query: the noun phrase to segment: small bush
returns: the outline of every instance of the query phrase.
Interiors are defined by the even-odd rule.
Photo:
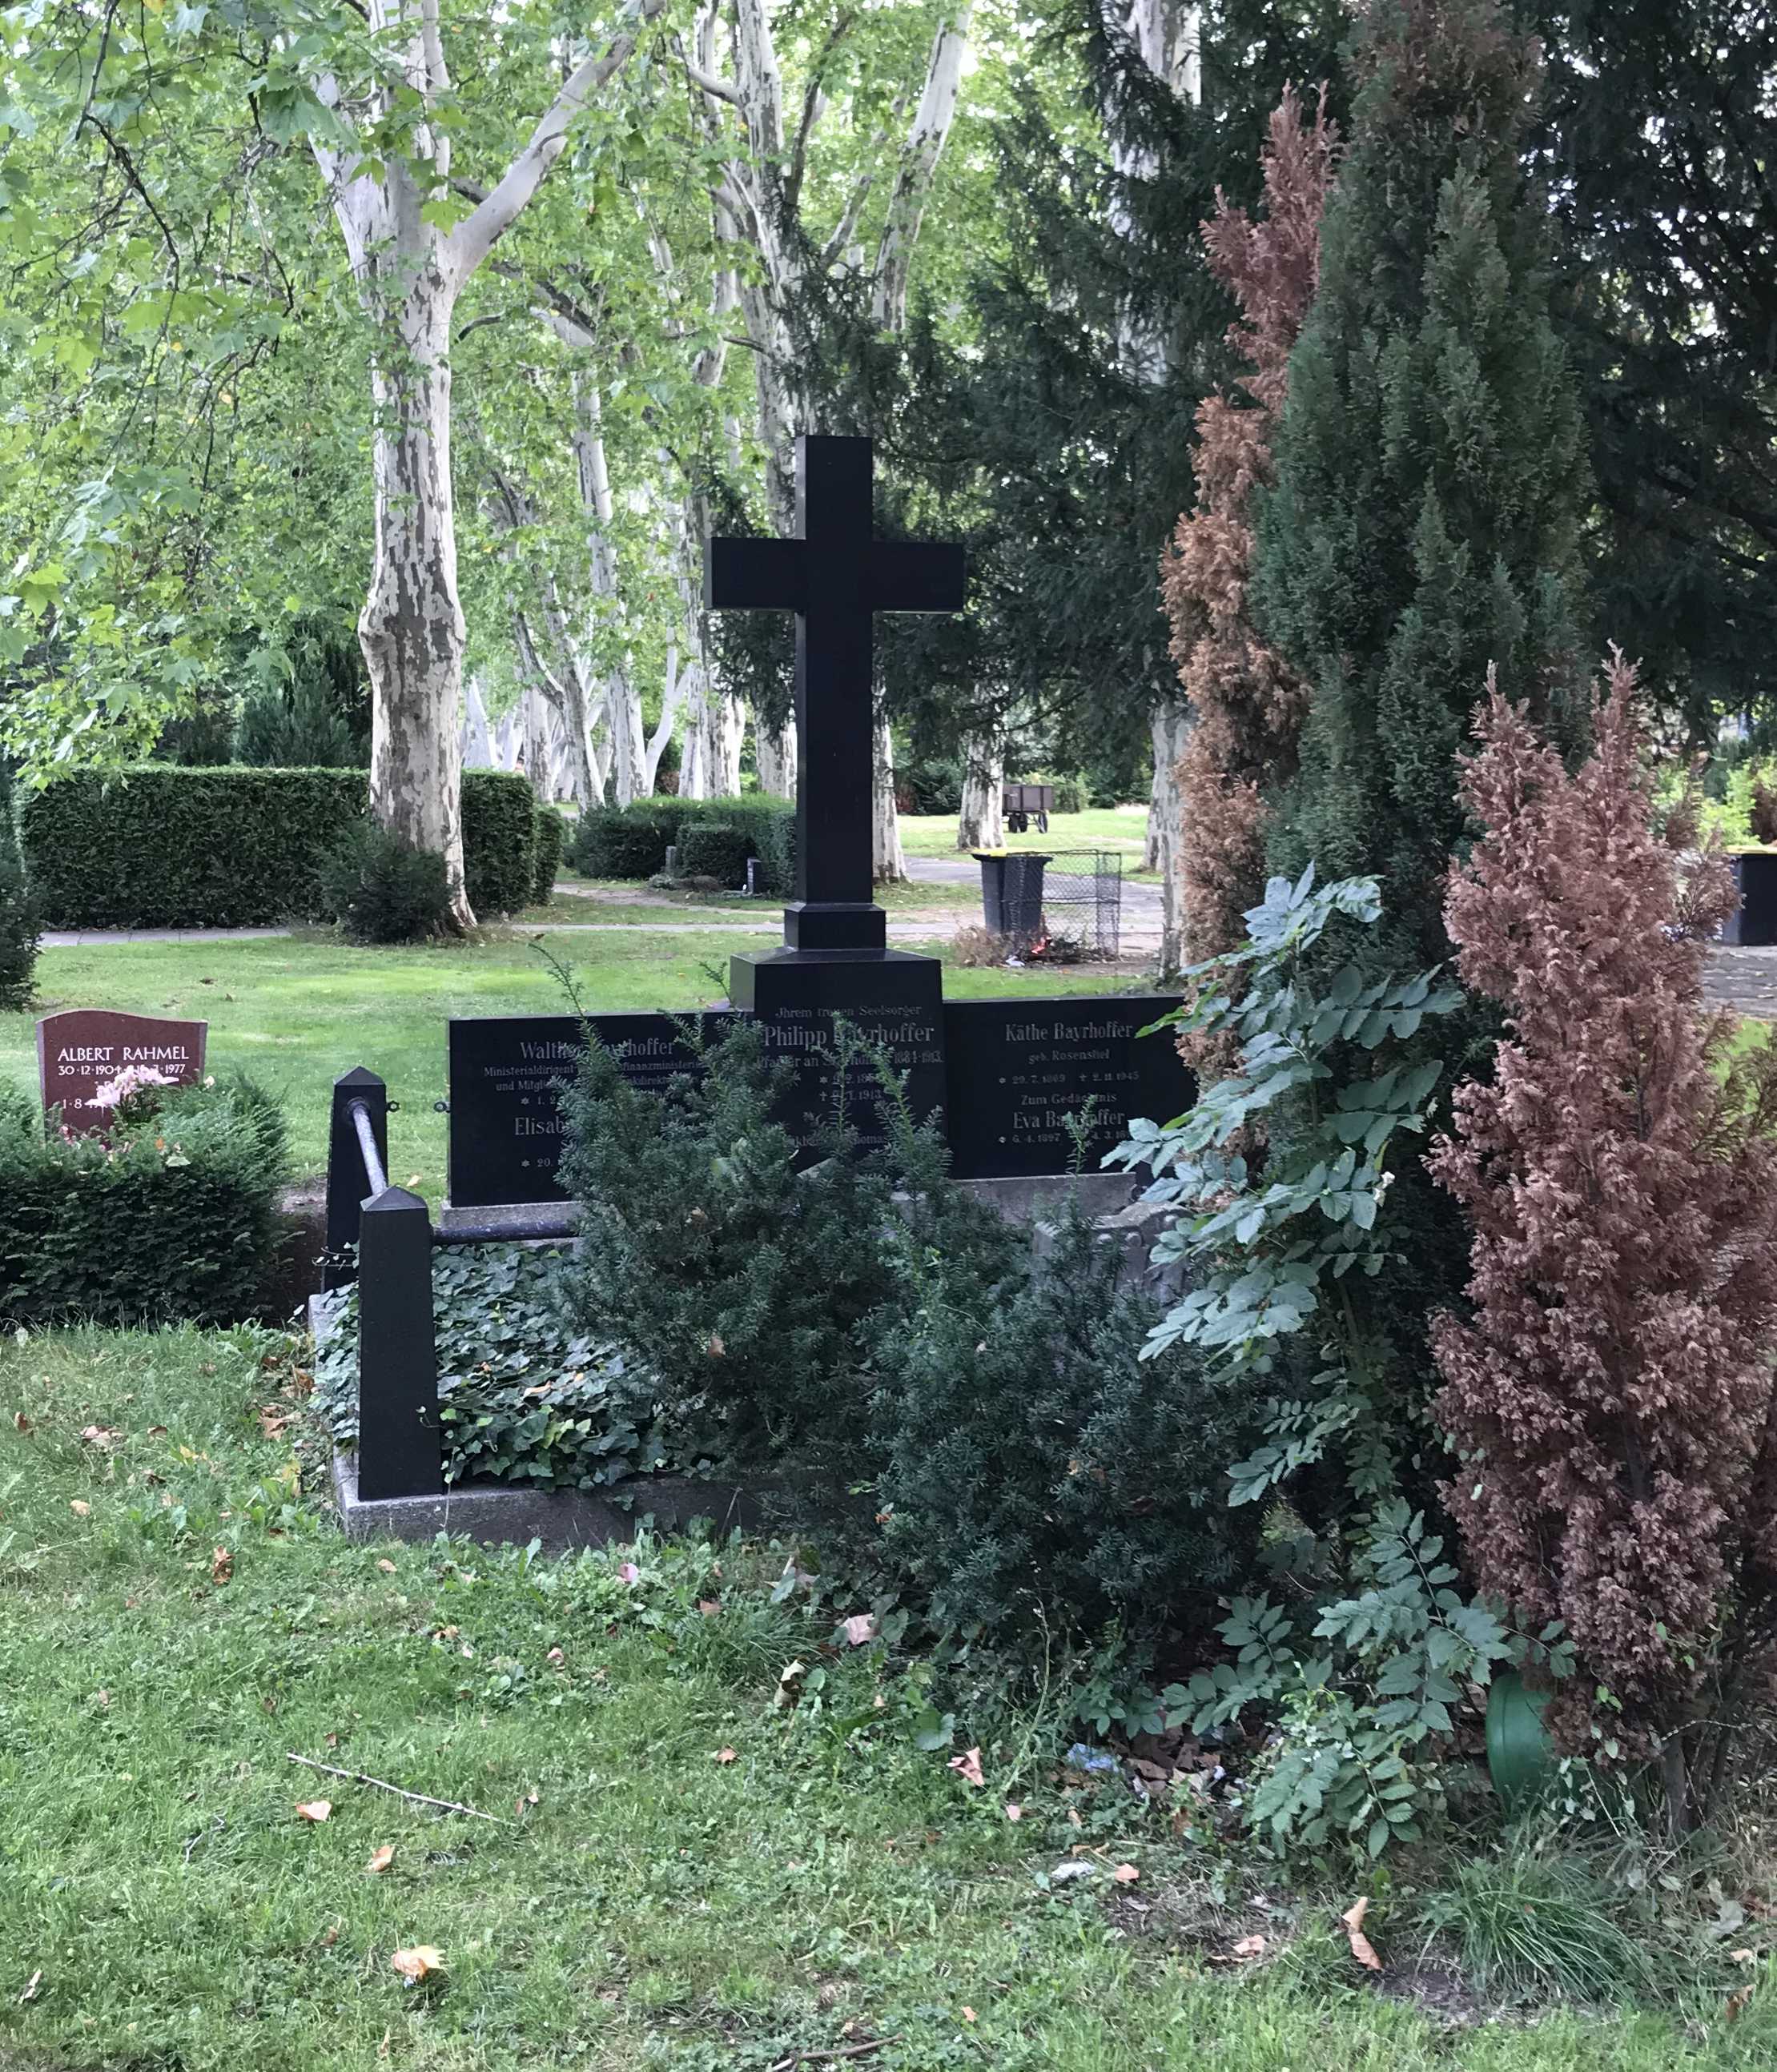
[[[4,763],[0,761],[0,1009],[21,1009],[28,1006],[34,995],[34,977],[39,939],[36,906],[27,880],[17,839],[9,773]]]
[[[534,831],[534,867],[531,892],[533,903],[546,905],[552,897],[568,830],[564,816],[553,806],[540,805],[536,809]]]
[[[362,771],[141,767],[70,772],[25,799],[19,820],[27,875],[44,926],[60,927],[238,927],[323,917],[331,911],[319,887],[320,859],[368,809],[367,780]],[[528,903],[535,872],[534,798],[527,779],[514,773],[471,770],[463,779],[463,808],[468,891],[478,912],[516,911]]]
[[[773,897],[788,897],[794,878],[795,812],[790,803],[759,794],[745,797],[709,800],[657,798],[637,801],[627,808],[599,808],[582,815],[573,839],[570,857],[574,870],[588,877],[647,881],[664,871],[668,845],[683,846],[689,830],[708,821],[733,828],[745,840],[739,870],[728,882],[743,882],[747,856],[759,857],[763,890]],[[681,855],[681,871],[690,870]]]
[[[677,846],[677,862],[681,877],[712,878],[724,888],[742,886],[751,849],[747,832],[728,824],[693,819],[681,828]]]
[[[363,767],[367,761],[364,746],[323,680],[310,675],[288,689],[266,686],[256,689],[245,698],[234,734],[232,751],[235,762],[251,767],[300,769]]]
[[[364,945],[387,945],[422,940],[443,932],[450,914],[450,886],[444,858],[437,853],[415,850],[372,820],[352,823],[322,858],[319,874],[321,896],[348,939]]]
[[[1257,1421],[1250,1388],[1213,1377],[1206,1359],[1175,1349],[1150,1362],[1141,1354],[1161,1305],[1123,1281],[1121,1247],[1101,1241],[1076,1203],[1065,1219],[1051,1256],[996,1281],[983,1279],[978,1261],[893,1246],[903,1272],[903,1301],[878,1311],[871,1326],[875,1450],[884,1463],[875,1486],[886,1553],[899,1571],[914,1579],[941,1624],[993,1629],[1045,1619],[1092,1634],[1117,1622],[1133,1635],[1192,1598],[1206,1604],[1248,1574],[1258,1536],[1258,1518],[1226,1504],[1226,1463],[1246,1451]]]
[[[0,1085],[0,1318],[9,1326],[37,1326],[79,1318],[118,1324],[173,1317],[216,1323],[237,1321],[255,1312],[274,1267],[277,1236],[275,1196],[286,1166],[282,1116],[271,1097],[249,1080],[237,1079],[168,1092],[134,1134],[119,1128],[112,1137],[47,1136],[33,1103],[20,1090]]]

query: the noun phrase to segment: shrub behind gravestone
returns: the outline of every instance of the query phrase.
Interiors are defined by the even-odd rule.
[[[563,815],[553,806],[539,805],[536,810],[534,821],[534,865],[530,898],[534,904],[545,905],[551,899],[561,864],[568,828]]]
[[[726,888],[743,885],[751,846],[746,832],[730,824],[693,819],[681,828],[677,843],[679,873],[682,878],[711,878]]]
[[[352,823],[323,857],[318,874],[322,897],[349,940],[365,945],[388,945],[422,940],[444,932],[450,911],[449,880],[443,857],[414,849],[371,820]]]
[[[0,1324],[13,1329],[83,1319],[114,1325],[175,1318],[220,1323],[240,1320],[258,1309],[274,1268],[278,1237],[275,1198],[286,1166],[282,1116],[265,1091],[245,1078],[169,1092],[134,1133],[119,1130],[112,1143],[98,1136],[46,1135],[43,1118],[23,1091],[0,1084]]]
[[[16,836],[9,773],[4,762],[0,760],[0,1009],[25,1009],[32,999],[39,933],[35,903],[27,885]]]

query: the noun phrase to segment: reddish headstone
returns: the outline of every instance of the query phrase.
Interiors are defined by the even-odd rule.
[[[156,1069],[179,1084],[195,1083],[203,1075],[207,1024],[98,1009],[71,1009],[45,1017],[36,1024],[42,1097],[46,1112],[60,1105],[64,1127],[78,1134],[105,1128],[111,1111],[93,1105],[93,1092],[131,1065]]]

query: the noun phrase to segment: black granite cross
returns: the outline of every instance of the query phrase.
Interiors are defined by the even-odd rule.
[[[788,609],[796,612],[795,710],[799,749],[795,896],[785,911],[785,943],[797,950],[881,950],[886,944],[886,915],[874,902],[872,856],[874,649],[873,615],[878,611],[958,612],[965,602],[964,550],[954,545],[880,541],[873,536],[872,444],[867,438],[805,436],[796,442],[798,539],[716,538],[707,543],[705,603],[712,609]]]

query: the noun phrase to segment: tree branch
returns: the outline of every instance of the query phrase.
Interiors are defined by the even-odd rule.
[[[631,0],[631,18],[599,56],[585,60],[575,69],[499,181],[471,214],[444,240],[442,257],[455,286],[459,287],[473,273],[537,191],[564,147],[568,131],[589,101],[626,63],[639,40],[640,29],[662,13],[666,0]]]
[[[824,81],[833,58],[857,20],[857,10],[849,9],[840,14],[817,56],[808,76],[785,185],[787,206],[792,212],[797,208],[805,171],[807,151],[812,133],[827,105]]]

